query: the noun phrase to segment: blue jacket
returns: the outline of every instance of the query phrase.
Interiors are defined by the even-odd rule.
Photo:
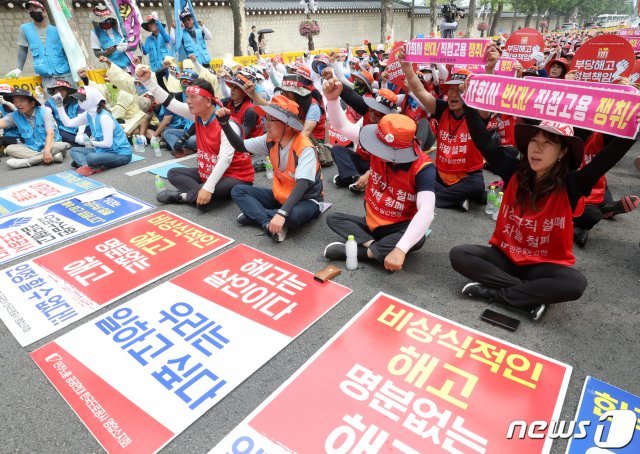
[[[103,51],[109,48],[117,45],[123,42],[123,37],[114,27],[112,30],[114,34],[114,39],[110,38],[106,31],[97,26],[94,29]],[[123,52],[116,51],[107,58],[120,67],[126,69],[131,63],[130,58]]]
[[[45,107],[40,106],[36,106],[34,110],[35,118],[34,126],[32,127],[28,119],[21,113],[17,111],[11,113],[13,119],[20,133],[20,136],[24,142],[25,145],[35,151],[42,152],[46,141],[46,132],[44,118]],[[57,142],[62,141],[56,125],[55,130],[55,141]]]
[[[168,110],[164,106],[160,106],[159,111],[155,112],[157,118],[160,123],[166,115],[172,115],[172,119],[167,128],[177,129],[181,129],[184,127],[185,121],[184,117],[179,116],[181,115],[174,114]]]
[[[51,109],[59,129],[75,135],[78,131],[78,127],[68,127],[64,125],[60,117],[54,102],[51,98],[45,102]],[[77,102],[71,102],[64,106],[67,116],[71,119],[77,117],[79,112],[79,106]]]
[[[21,24],[20,28],[24,33],[29,45],[29,49],[32,53],[34,70],[39,76],[58,76],[68,74],[71,72],[69,64],[56,27],[49,24],[47,30],[46,47],[41,41],[33,22]]]
[[[154,72],[162,68],[162,62],[167,55],[172,55],[167,46],[167,45],[171,43],[171,38],[159,21],[156,21],[159,33],[155,36],[152,34],[146,38],[145,43],[141,46],[144,54],[149,55],[149,59],[151,68]]]
[[[86,116],[87,122],[92,134],[93,140],[98,141],[103,141],[103,136],[101,122],[101,116],[106,115],[110,117],[116,126],[113,132],[113,142],[111,148],[100,148],[96,147],[95,151],[99,153],[104,152],[110,152],[125,156],[131,156],[132,154],[131,146],[128,141],[125,133],[123,129],[108,111],[103,110],[95,116],[95,119],[88,114]]]
[[[20,137],[20,133],[17,127],[13,127],[5,129],[4,130],[4,134],[2,134],[6,137]],[[11,114],[11,112],[8,112],[4,106],[4,105],[0,104],[0,113],[2,117],[5,117]]]
[[[211,58],[207,49],[206,41],[205,41],[202,30],[194,27],[195,35],[195,41],[191,36],[189,32],[185,29],[182,34],[182,44],[179,48],[180,61],[187,59],[190,54],[196,55],[198,61],[201,65],[210,64]]]

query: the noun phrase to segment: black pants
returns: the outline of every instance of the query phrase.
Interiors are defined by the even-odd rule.
[[[168,181],[180,191],[187,194],[187,203],[195,205],[199,191],[203,186],[197,168],[171,168],[168,173]],[[215,208],[219,206],[225,201],[231,199],[231,189],[235,186],[241,184],[251,184],[234,178],[223,176],[216,185],[211,201],[206,206],[199,206],[200,209],[207,210]]]
[[[450,250],[450,260],[453,268],[462,275],[487,287],[495,289],[498,301],[512,305],[525,307],[543,303],[551,304],[580,299],[587,285],[587,280],[580,272],[571,267],[550,263],[546,263],[524,266],[518,266],[497,248],[478,245],[459,245]]]
[[[585,210],[581,216],[573,218],[574,227],[576,227],[585,230],[590,230],[598,223],[602,220],[602,213],[599,207],[614,200],[609,190],[608,186],[606,186],[603,203],[599,205],[591,204],[585,205]]]
[[[363,159],[355,152],[349,148],[335,144],[331,149],[331,154],[336,165],[337,166],[339,178],[347,180],[353,177],[362,175],[368,171],[370,167],[370,162]]]
[[[369,248],[377,261],[383,263],[385,258],[395,247],[406,231],[410,222],[399,223],[387,226],[380,227],[372,231],[367,225],[365,217],[359,217],[341,213],[332,213],[327,216],[327,223],[330,228],[339,235],[346,240],[349,235],[353,235],[357,244],[360,245],[373,240]],[[411,248],[409,252],[415,251],[421,248],[425,241],[424,237]]]
[[[60,129],[59,128],[59,132],[61,136],[62,140],[62,142],[65,142],[71,144],[71,147],[81,147],[84,146],[75,142],[76,134],[73,134],[67,131]],[[90,146],[90,143],[85,145]]]
[[[481,202],[485,189],[484,179],[482,171],[476,171],[468,175],[456,183],[450,186],[446,186],[437,174],[435,187],[436,203],[436,208],[456,208],[460,206],[465,199],[469,199]]]

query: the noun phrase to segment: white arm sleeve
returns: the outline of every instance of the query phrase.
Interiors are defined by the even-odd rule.
[[[396,246],[406,254],[426,233],[434,218],[435,202],[435,193],[431,191],[420,191],[417,195],[417,206],[418,210],[409,224],[406,231]]]
[[[343,69],[342,65],[338,62],[334,62],[332,65],[333,70],[335,75],[342,84],[349,87],[353,89],[354,85],[353,83],[346,79]]]
[[[231,91],[227,84],[222,80],[219,85],[222,96],[222,98],[226,98],[231,96]]]
[[[168,93],[161,88],[153,78],[143,82],[145,87],[154,97],[157,102],[161,104],[165,102],[168,97]],[[185,103],[172,99],[167,108],[169,110],[174,114],[181,116],[195,122],[195,116],[190,111],[186,103]]]
[[[204,39],[207,40],[211,40],[212,38],[212,36],[210,32],[203,23],[203,24],[201,27],[203,34]]]
[[[92,146],[102,148],[111,148],[113,144],[113,132],[116,126],[116,123],[107,115],[101,115],[100,121],[102,129],[103,139],[102,141],[91,141]]]
[[[86,112],[84,112],[72,119],[69,118],[64,108],[65,107],[60,107],[56,106],[57,111],[64,126],[69,127],[78,127],[82,125],[86,125],[87,123],[86,116]]]
[[[360,125],[351,123],[347,118],[345,113],[341,108],[339,100],[332,100],[334,101],[327,100],[327,111],[328,115],[331,119],[331,126],[337,131],[356,144],[359,143],[359,134],[361,127]]]
[[[439,81],[435,83],[439,85],[440,81],[446,81],[448,78],[449,72],[446,67],[445,65],[439,63],[437,66],[438,71],[436,72],[438,73],[437,77],[439,77]]]
[[[213,194],[215,190],[215,187],[226,171],[229,167],[233,159],[235,150],[234,149],[229,142],[225,134],[221,132],[221,142],[217,161],[210,175],[202,188]],[[230,124],[234,130],[238,135],[242,134],[238,125],[230,122]],[[217,119],[213,120],[217,122]]]

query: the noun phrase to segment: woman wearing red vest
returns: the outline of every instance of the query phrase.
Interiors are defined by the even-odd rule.
[[[213,88],[210,83],[202,79],[195,79],[186,90],[187,103],[183,103],[178,101],[160,87],[151,76],[150,68],[138,65],[136,72],[137,77],[153,95],[157,101],[174,113],[195,122],[198,168],[174,168],[169,170],[168,175],[169,182],[175,186],[178,190],[164,190],[157,195],[157,200],[162,203],[187,203],[195,205],[203,211],[211,210],[230,198],[231,189],[237,185],[252,185],[254,177],[254,171],[249,153],[243,152],[236,152],[222,133],[221,127],[214,114],[220,105],[213,93]],[[240,134],[240,127],[234,123],[235,130]]]
[[[267,134],[257,138],[243,140],[228,122],[229,109],[220,109],[217,114],[224,133],[235,149],[261,156],[268,156],[273,165],[274,176],[272,189],[249,186],[238,186],[231,191],[231,196],[242,212],[238,217],[238,222],[242,225],[257,225],[270,235],[275,242],[283,242],[289,228],[295,229],[320,215],[320,205],[323,201],[323,189],[321,172],[314,145],[308,137],[301,133],[303,126],[298,119],[299,111],[296,103],[281,95],[276,95],[269,105],[256,107],[257,113],[265,117]]]
[[[489,242],[491,246],[471,245],[455,246],[449,254],[454,269],[474,282],[465,285],[462,291],[464,295],[503,305],[509,308],[527,312],[535,321],[542,316],[548,305],[579,299],[586,288],[587,279],[574,268],[572,217],[581,215],[584,207],[584,198],[602,176],[620,160],[633,144],[634,140],[615,138],[588,164],[578,170],[583,158],[583,141],[573,135],[573,128],[565,124],[545,121],[538,125],[516,125],[516,150],[493,143],[476,109],[464,106],[471,136],[487,161],[491,163],[505,182],[505,190],[495,230]],[[518,160],[515,151],[520,151],[523,158]]]
[[[242,126],[243,137],[248,138],[258,137],[264,134],[264,128],[261,120],[254,110],[254,105],[251,99],[244,90],[244,84],[248,82],[254,82],[247,75],[237,73],[232,78],[224,81],[230,90],[230,98],[224,106],[230,110],[231,119]]]
[[[429,156],[423,152],[416,138],[416,123],[407,116],[395,113],[386,114],[378,123],[362,127],[347,121],[338,99],[343,85],[336,79],[326,81],[323,88],[330,117],[344,128],[340,132],[362,146],[369,154],[370,164],[370,174],[365,191],[365,216],[361,217],[340,213],[331,213],[327,219],[328,226],[344,239],[353,234],[358,246],[358,259],[373,259],[384,264],[386,270],[395,271],[402,269],[407,253],[420,249],[424,243],[426,233],[434,217],[435,195],[435,168]],[[330,260],[346,260],[346,248],[343,242],[333,242],[324,249],[324,257]]]

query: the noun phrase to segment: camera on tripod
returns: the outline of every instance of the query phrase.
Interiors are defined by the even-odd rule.
[[[441,13],[443,17],[446,22],[455,22],[459,18],[465,18],[465,10],[461,8],[457,7],[452,1],[448,4],[443,5],[441,9]]]

